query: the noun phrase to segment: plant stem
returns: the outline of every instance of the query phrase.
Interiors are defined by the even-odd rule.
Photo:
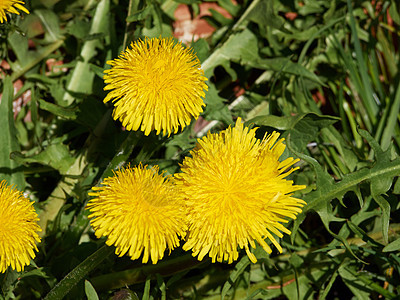
[[[67,295],[69,291],[91,271],[113,252],[115,248],[104,245],[90,256],[87,258],[60,281],[46,296],[43,300],[57,300],[61,299]]]
[[[172,259],[161,261],[154,265],[145,265],[141,267],[127,270],[119,272],[115,272],[95,277],[90,280],[95,289],[98,291],[113,289],[129,285],[146,281],[149,275],[158,273],[163,277],[172,275],[182,271],[192,269],[197,266],[206,262],[207,261],[199,261],[190,254],[185,255]]]

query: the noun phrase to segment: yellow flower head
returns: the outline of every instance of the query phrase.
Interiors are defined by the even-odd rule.
[[[175,44],[172,38],[150,39],[146,38],[145,41],[139,40],[131,44],[131,49],[127,48],[125,52],[121,53],[118,59],[106,62],[113,67],[104,71],[105,90],[111,90],[103,101],[106,102],[112,100],[115,106],[113,114],[115,120],[119,119],[127,130],[141,130],[147,135],[154,129],[158,135],[161,131],[169,136],[172,132],[176,133],[180,125],[182,129],[190,123],[192,115],[196,120],[205,105],[201,97],[205,98],[205,92],[208,88],[205,82],[207,80],[201,67],[200,62],[192,50],[188,50],[179,43]]]
[[[25,266],[30,264],[30,262],[35,256],[34,250],[38,251],[35,242],[41,242],[37,232],[42,231],[37,223],[39,219],[32,205],[33,203],[26,199],[21,192],[11,186],[7,186],[6,182],[4,179],[0,184],[0,272],[4,273],[10,265],[12,269],[19,271],[23,270]]]
[[[3,23],[3,21],[7,21],[6,13],[11,13],[19,15],[19,11],[16,9],[19,9],[28,14],[29,14],[29,11],[21,4],[26,4],[22,1],[18,0],[0,0],[0,22]]]
[[[158,167],[147,168],[140,165],[134,168],[128,167],[115,172],[115,176],[104,179],[101,187],[93,187],[93,191],[88,195],[96,197],[90,200],[87,206],[91,213],[89,217],[97,237],[107,236],[106,245],[115,245],[117,255],[122,256],[127,252],[132,260],[139,258],[143,252],[143,263],[147,262],[150,256],[153,264],[162,259],[166,248],[170,251],[179,245],[179,236],[184,237],[187,229],[186,220],[183,205],[183,199],[177,192],[172,178],[163,176],[158,173]]]
[[[278,140],[279,133],[274,132],[262,140],[255,138],[255,129],[244,128],[239,117],[235,126],[217,134],[210,134],[198,141],[198,145],[191,153],[192,157],[186,157],[181,167],[182,173],[176,174],[177,183],[184,193],[188,209],[189,233],[183,249],[188,250],[192,249],[194,256],[198,255],[198,259],[202,260],[207,253],[213,262],[226,260],[230,263],[238,259],[238,248],[245,249],[251,261],[255,263],[257,260],[254,254],[250,252],[249,245],[255,249],[255,240],[261,245],[266,252],[271,253],[271,249],[264,239],[268,238],[282,253],[281,247],[271,233],[279,237],[284,233],[292,233],[280,223],[288,223],[287,218],[295,219],[305,202],[290,196],[292,192],[305,188],[284,178],[298,168],[287,169],[299,160],[289,158],[281,162],[278,160],[285,148],[282,139]]]

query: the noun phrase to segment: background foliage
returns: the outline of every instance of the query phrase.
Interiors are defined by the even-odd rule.
[[[0,26],[0,49],[3,60],[2,67],[0,118],[0,176],[24,191],[35,202],[44,231],[36,261],[22,273],[10,271],[1,276],[2,298],[41,299],[70,272],[67,299],[160,299],[219,299],[225,297],[239,299],[338,299],[398,298],[400,293],[400,207],[399,203],[400,183],[400,137],[399,114],[400,105],[399,62],[400,9],[397,1],[293,0],[215,1],[173,0],[32,0],[25,3],[31,13],[22,18],[13,15],[11,21]],[[284,254],[256,252],[259,262],[252,265],[246,256],[233,264],[213,264],[206,259],[200,263],[179,248],[156,265],[143,265],[126,257],[118,258],[103,246],[105,240],[97,240],[90,227],[84,207],[88,200],[88,190],[125,163],[157,164],[170,175],[179,171],[179,164],[198,138],[210,131],[225,129],[238,116],[259,127],[259,138],[267,131],[278,130],[287,140],[288,150],[283,154],[301,157],[300,169],[292,178],[298,184],[305,184],[309,187],[298,196],[309,204],[290,227],[294,234],[282,239]],[[201,5],[207,2],[216,3],[230,14],[230,18],[214,9],[204,19],[216,29],[211,36],[191,42],[210,81],[202,120],[170,138],[125,131],[111,117],[111,107],[102,103],[104,96],[102,74],[107,60],[115,58],[132,40],[145,37],[168,37],[174,34],[177,5],[188,5],[193,18],[199,14]],[[90,257],[99,247],[106,259],[97,265],[98,257]],[[48,299],[63,297],[52,293]]]

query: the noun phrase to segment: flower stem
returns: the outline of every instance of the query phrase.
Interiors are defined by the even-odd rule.
[[[43,300],[54,300],[61,299],[68,294],[71,289],[91,271],[113,252],[115,248],[104,245],[99,249],[87,258],[80,264],[76,267],[57,284],[46,296]]]
[[[159,274],[163,277],[168,276],[187,270],[192,269],[201,264],[208,262],[210,260],[198,261],[197,259],[193,258],[191,254],[186,254],[172,259],[161,261],[154,265],[145,265],[141,267],[102,275],[90,279],[90,281],[97,291],[114,289],[129,285],[146,281],[149,275],[154,274]]]

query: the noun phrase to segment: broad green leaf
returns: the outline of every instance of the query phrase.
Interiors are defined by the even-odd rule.
[[[331,127],[329,128],[326,127],[321,130],[321,132],[324,138],[324,141],[331,143],[335,146],[339,153],[343,161],[350,171],[354,171],[356,167],[359,160],[358,159],[357,155],[347,146],[345,141],[342,135],[335,129]]]
[[[248,257],[244,256],[236,265],[229,278],[225,283],[222,289],[221,296],[223,300],[233,285],[234,285],[236,281],[239,277],[251,263]]]
[[[387,192],[390,188],[394,180],[394,176],[383,176],[376,178],[370,180],[371,184],[371,192],[373,197],[376,202],[380,207],[382,211],[382,230],[385,243],[389,242],[388,241],[388,236],[390,213],[390,205],[388,201],[384,198],[381,195]],[[359,134],[366,139],[373,149],[375,153],[376,161],[377,165],[385,165],[389,166],[392,164],[391,157],[391,149],[389,148],[384,152],[380,146],[372,137],[367,131],[359,129]],[[397,156],[397,161],[399,158]]]
[[[324,115],[320,115],[313,113],[305,113],[294,116],[284,116],[280,117],[272,115],[260,116],[253,118],[246,122],[246,124],[255,123],[253,124],[266,126],[274,128],[278,130],[286,130],[284,136],[290,135],[292,146],[298,151],[303,151],[309,142],[314,141],[320,130],[333,124],[339,120],[337,117]]]
[[[207,57],[208,57],[210,48],[207,42],[203,39],[198,39],[198,40],[192,43],[191,46],[191,47],[198,58],[202,63]]]
[[[18,142],[16,129],[15,129],[13,113],[13,86],[10,77],[6,76],[3,81],[3,88],[0,105],[0,142],[0,180],[6,180],[9,186],[13,184],[17,186],[18,190],[22,190],[25,188],[25,184],[23,172],[20,168],[20,163],[15,161],[10,158],[10,154],[14,151],[20,151],[20,146]]]
[[[229,66],[229,62],[230,60],[244,64],[248,64],[250,62],[254,62],[258,56],[258,52],[257,39],[253,33],[250,30],[246,29],[239,33],[232,34],[228,39],[221,47],[217,49],[203,62],[202,66],[206,76],[208,79],[212,76],[214,68],[222,64],[224,67]]]
[[[60,28],[59,19],[56,13],[51,10],[45,9],[34,9],[34,14],[38,16],[46,32],[46,36],[45,41],[51,43],[52,43],[60,39],[62,35],[61,36]]]
[[[148,276],[145,282],[145,284],[142,300],[149,300],[150,298],[150,290],[151,282],[151,278],[152,277]]]
[[[393,193],[398,195],[399,193],[400,195],[400,177],[397,177],[396,183],[394,185],[393,189]]]
[[[74,36],[79,39],[83,39],[82,40],[89,35],[90,28],[90,24],[87,23],[89,22],[83,22],[85,21],[79,19],[75,19],[71,22],[70,22],[66,28],[66,31],[70,34]]]
[[[309,124],[314,124],[316,128],[323,128],[333,124],[340,119],[337,117],[325,115],[320,115],[313,113],[303,113],[292,116],[275,116],[273,115],[259,116],[249,120],[245,123],[253,123],[257,125],[267,126],[275,128],[279,130],[293,130],[303,121]],[[319,130],[313,130],[312,134],[315,135],[314,133]]]
[[[12,158],[16,161],[20,163],[38,163],[50,166],[60,172],[60,174],[66,174],[69,169],[75,161],[75,158],[71,154],[71,153],[66,145],[62,143],[58,143],[54,144],[51,144],[38,154],[30,157],[26,157],[22,154],[18,152],[12,152]]]
[[[284,57],[279,57],[268,59],[260,57],[258,51],[258,41],[256,36],[248,28],[240,32],[232,34],[222,46],[218,48],[203,62],[202,66],[205,72],[206,77],[209,78],[213,75],[214,68],[220,65],[223,66],[230,76],[235,80],[236,76],[230,66],[230,61],[253,67],[254,68],[269,70],[286,73],[292,75],[302,76],[315,82],[322,85],[323,84],[319,78],[313,73],[301,65],[294,62]]]
[[[369,299],[370,297],[371,289],[365,283],[360,280],[350,272],[349,272],[348,268],[354,268],[352,267],[347,264],[341,266],[338,271],[343,281],[346,285],[357,298],[358,300],[362,300]]]
[[[323,83],[318,76],[313,73],[306,68],[299,64],[294,62],[287,58],[283,57],[275,57],[277,58],[265,59],[261,59],[251,64],[253,67],[268,70],[272,70],[277,72],[281,72],[306,78],[311,80],[319,84],[323,85]]]
[[[400,14],[398,9],[397,6],[396,1],[391,1],[391,4],[389,9],[389,13],[394,22],[400,25]]]
[[[107,110],[106,106],[104,106],[102,102],[96,99],[87,97],[79,105],[72,108],[65,108],[61,106],[51,103],[45,101],[41,99],[39,99],[40,108],[50,112],[57,116],[58,116],[67,120],[71,120],[83,125],[88,126],[93,129],[95,128],[106,112]]]
[[[360,131],[360,135],[367,139],[370,144],[375,150],[377,161],[372,167],[365,167],[355,172],[344,175],[341,181],[335,183],[328,173],[324,171],[317,161],[312,158],[294,151],[297,156],[311,164],[314,168],[317,176],[317,189],[304,196],[302,199],[308,203],[303,209],[303,211],[294,222],[293,232],[295,233],[300,224],[305,219],[305,213],[310,210],[315,210],[320,216],[322,221],[329,232],[343,242],[348,250],[352,253],[351,249],[347,247],[347,242],[343,237],[333,234],[329,228],[329,222],[333,221],[337,218],[333,215],[330,203],[332,199],[340,199],[347,191],[355,191],[360,183],[371,182],[371,189],[375,194],[374,199],[382,209],[382,229],[385,240],[387,240],[390,208],[389,204],[379,193],[384,191],[388,185],[383,185],[384,189],[379,183],[373,183],[381,181],[386,182],[393,181],[393,178],[399,174],[400,170],[400,158],[398,157],[393,161],[388,160],[388,151],[383,152],[375,140],[365,131]],[[288,145],[290,149],[290,140]]]
[[[274,1],[268,0],[256,0],[255,3],[256,3],[252,8],[247,17],[249,20],[254,22],[260,26],[271,27],[285,32],[289,32],[283,27],[285,23],[285,19],[278,15],[274,10]]]
[[[391,299],[395,298],[395,294],[393,292],[389,291],[381,286],[376,282],[374,277],[371,278],[370,274],[367,272],[360,272],[356,265],[354,265],[351,262],[343,264],[338,271],[344,282],[347,286],[359,300],[369,299],[371,292],[374,291],[382,295],[386,299]]]
[[[219,6],[220,6],[229,12],[230,15],[235,16],[240,10],[240,6],[232,2],[234,1],[228,0],[218,0],[218,2]]]
[[[46,296],[43,300],[54,300],[63,299],[73,287],[77,284],[91,271],[95,268],[114,251],[114,247],[104,245],[88,257],[70,272],[60,281],[58,282]]]
[[[77,117],[78,112],[77,109],[65,108],[46,101],[41,99],[39,99],[39,104],[41,109],[48,111],[52,113],[57,116],[70,120],[75,120]]]
[[[50,278],[50,277],[45,271],[43,268],[37,268],[30,271],[27,271],[27,272],[20,275],[19,278],[19,279],[27,277],[34,276],[45,278]]]
[[[85,293],[87,297],[88,300],[98,300],[99,298],[96,292],[96,291],[92,285],[88,280],[85,280]]]
[[[213,83],[209,82],[208,85],[208,90],[205,97],[204,101],[206,105],[204,113],[204,117],[208,120],[218,120],[223,122],[226,124],[230,124],[232,120],[231,114],[228,108],[225,104],[226,99],[223,98],[218,95],[218,92]]]
[[[151,14],[153,9],[154,9],[153,5],[149,5],[127,17],[126,20],[127,23],[134,22],[138,21],[143,20],[150,14]]]
[[[398,251],[400,248],[400,238],[399,238],[394,241],[388,244],[388,245],[384,247],[382,251],[385,252],[391,252]]]
[[[226,17],[221,13],[213,9],[209,9],[209,11],[211,14],[212,18],[218,22],[221,26],[225,26],[230,24],[232,21],[231,19]]]
[[[92,93],[93,81],[95,75],[90,66],[90,60],[97,54],[96,47],[103,48],[99,40],[88,40],[83,45],[80,52],[80,56],[83,61],[78,61],[67,86],[67,93],[65,93],[63,98],[66,104],[70,104],[74,101],[73,93],[79,93],[88,94]],[[110,0],[101,0],[97,6],[92,22],[89,34],[104,33],[108,31],[109,25],[109,17],[108,15],[110,7]]]
[[[400,107],[400,84],[398,85],[397,86],[397,90],[394,97],[393,101],[390,106],[390,110],[388,118],[385,123],[384,131],[383,131],[381,143],[382,149],[384,150],[388,149],[391,142],[392,138],[395,134],[395,129],[399,124],[398,115],[399,117]]]

